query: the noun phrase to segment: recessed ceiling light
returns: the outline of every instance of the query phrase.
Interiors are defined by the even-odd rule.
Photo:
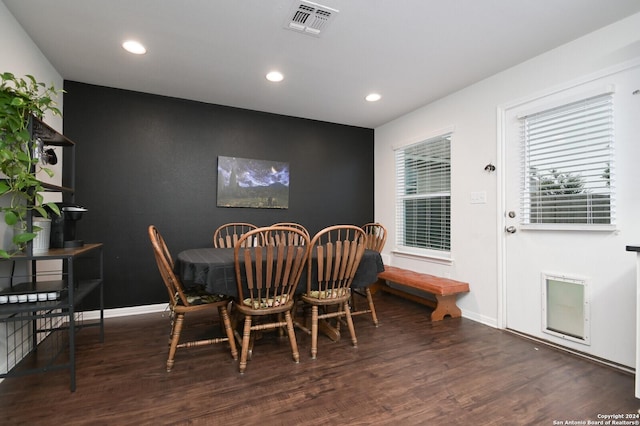
[[[278,82],[282,81],[284,77],[283,74],[277,71],[270,71],[266,76],[267,80],[274,82]]]
[[[367,95],[365,99],[370,102],[374,102],[379,100],[381,99],[381,95],[376,93],[372,93],[368,95]]]
[[[129,52],[135,54],[139,54],[139,55],[147,53],[146,52],[146,48],[140,43],[136,41],[132,40],[126,40],[122,45],[123,48]]]

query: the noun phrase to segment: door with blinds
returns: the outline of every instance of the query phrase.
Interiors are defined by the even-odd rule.
[[[615,338],[609,329],[619,321],[621,329],[626,326],[625,320],[611,315],[611,306],[625,306],[625,312],[634,310],[626,297],[619,297],[629,289],[611,291],[616,284],[615,277],[620,274],[619,262],[623,255],[615,255],[616,247],[623,247],[617,222],[618,192],[617,165],[630,143],[629,136],[640,134],[639,120],[630,120],[633,115],[640,116],[640,96],[634,96],[630,88],[638,78],[638,70],[616,73],[505,108],[503,118],[505,171],[504,176],[504,299],[504,324],[509,329],[562,346],[627,365],[628,355],[617,354]],[[620,142],[625,144],[622,150],[618,150]]]

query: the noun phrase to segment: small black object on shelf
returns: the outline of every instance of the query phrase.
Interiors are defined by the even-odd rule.
[[[88,209],[75,203],[59,202],[56,204],[61,212],[59,216],[50,211],[51,224],[50,239],[50,248],[68,248],[81,247],[85,244],[83,240],[76,239],[76,223]]]

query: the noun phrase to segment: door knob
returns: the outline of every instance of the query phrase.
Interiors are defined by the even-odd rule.
[[[508,226],[510,227],[506,227],[505,230],[508,233],[512,234],[516,232],[516,230],[515,226]]]

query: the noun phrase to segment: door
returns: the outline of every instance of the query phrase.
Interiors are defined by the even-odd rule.
[[[629,258],[624,254],[625,244],[631,244],[640,230],[638,220],[631,220],[637,192],[638,173],[638,136],[640,132],[640,104],[637,83],[640,79],[639,67],[635,65],[620,71],[604,72],[587,82],[507,107],[503,110],[502,121],[504,163],[503,186],[504,191],[503,248],[503,322],[506,328],[574,350],[630,367],[635,367],[635,286],[629,285]],[[539,165],[528,162],[534,150],[525,150],[522,139],[524,118],[603,93],[611,93],[614,149],[611,154],[611,164],[600,159],[598,164],[580,171],[563,172],[563,167],[571,171],[571,154],[567,156],[563,140],[547,155],[546,178],[537,175]],[[595,215],[595,221],[567,224],[560,220],[537,219],[537,203],[558,202],[575,206],[578,199],[586,199],[584,207],[589,215]],[[608,200],[612,221],[608,224],[606,219],[599,222],[597,209],[586,205],[597,205],[598,193],[597,185],[610,187],[611,193]],[[567,195],[543,196],[534,188],[536,179],[546,185],[552,180],[567,193],[582,192],[568,203]],[[589,174],[596,179],[600,178],[599,184],[588,184]]]

